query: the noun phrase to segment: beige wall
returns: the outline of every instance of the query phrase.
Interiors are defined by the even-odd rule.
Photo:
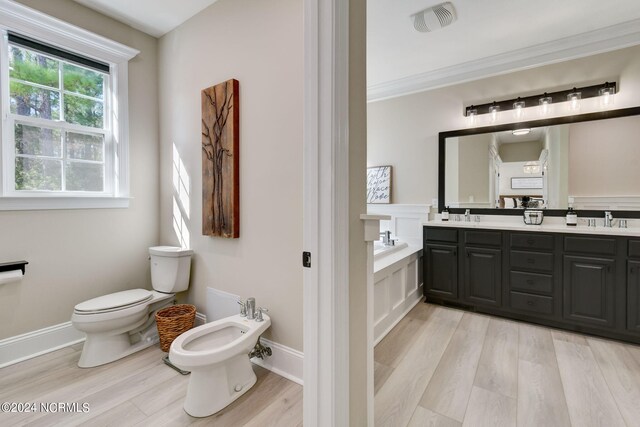
[[[569,125],[569,196],[640,196],[640,168],[638,164],[640,157],[640,144],[637,139],[640,134],[640,120],[638,116],[595,122]]]
[[[394,203],[431,203],[432,198],[437,198],[438,132],[465,128],[469,126],[462,113],[465,106],[543,92],[615,80],[619,83],[620,92],[616,95],[615,108],[638,106],[640,97],[640,45],[618,51],[489,78],[439,89],[368,104],[368,140],[367,161],[369,165],[386,164],[394,166],[393,194]]]
[[[503,162],[517,162],[536,161],[539,159],[543,146],[542,141],[524,141],[526,142],[512,143],[504,143],[499,146],[499,153],[500,157]]]
[[[187,299],[204,313],[206,306],[206,287],[212,287],[245,297],[254,296],[258,305],[269,308],[272,325],[266,336],[283,345],[302,350],[302,295],[303,289],[301,264],[302,236],[302,151],[303,57],[302,0],[220,0],[161,38],[159,43],[161,166],[161,243],[175,245],[178,241],[173,225],[172,148],[174,144],[190,178],[188,216],[184,215],[194,252],[191,285]],[[238,79],[240,90],[240,239],[213,238],[202,235],[201,118],[200,90],[231,78]]]
[[[75,304],[87,299],[108,293],[137,287],[150,288],[147,248],[158,243],[159,229],[158,213],[159,197],[158,172],[158,149],[157,40],[69,0],[21,0],[24,4],[66,21],[140,50],[140,54],[131,61],[129,71],[131,188],[132,198],[129,209],[31,211],[0,211],[0,262],[24,259],[28,261],[27,272],[21,283],[0,286],[0,339],[9,337],[69,321]]]

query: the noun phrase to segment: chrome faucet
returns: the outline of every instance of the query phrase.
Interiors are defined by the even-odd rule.
[[[471,218],[470,213],[470,209],[466,209],[465,212],[464,216],[465,218],[465,222],[470,222]]]
[[[609,211],[605,211],[604,223],[604,227],[612,227],[613,221],[613,217],[611,212]]]
[[[391,237],[391,233],[388,229],[387,231],[381,232],[380,231],[380,236],[382,236],[382,241],[385,246],[389,246],[391,244],[391,240],[390,235]]]
[[[247,298],[246,303],[246,313],[247,319],[254,320],[255,318],[255,307],[256,309],[255,302],[255,298],[251,297],[252,298]]]

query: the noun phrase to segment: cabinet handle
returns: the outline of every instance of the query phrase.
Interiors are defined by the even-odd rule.
[[[533,306],[535,305],[535,301],[531,300],[528,300],[527,303],[528,306]]]
[[[611,266],[607,266],[607,272],[611,272]]]
[[[453,254],[454,256],[457,255],[457,251],[455,250],[453,250]]]

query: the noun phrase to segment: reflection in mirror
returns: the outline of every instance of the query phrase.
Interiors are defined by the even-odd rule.
[[[528,131],[506,131],[445,138],[445,205],[462,208],[483,208],[520,209],[525,208],[566,209],[570,204],[579,209],[594,209],[583,200],[593,201],[610,197],[640,197],[640,143],[636,140],[640,132],[640,116],[629,116],[616,118],[533,128]]]

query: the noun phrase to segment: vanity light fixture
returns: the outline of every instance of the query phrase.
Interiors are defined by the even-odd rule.
[[[581,101],[581,93],[578,89],[574,87],[572,91],[567,96],[567,101],[569,102],[568,106],[570,111],[578,111],[580,108],[581,104],[580,99]]]
[[[552,100],[566,105],[570,112],[577,112],[580,108],[581,100],[589,98],[600,97],[600,104],[603,108],[607,108],[612,103],[614,95],[617,91],[617,82],[606,82],[603,84],[581,87],[576,87],[569,89],[560,91],[552,92],[500,101],[494,101],[490,103],[478,105],[474,105],[465,108],[464,115],[468,117],[473,109],[473,115],[480,116],[486,114],[490,114],[490,122],[496,122],[498,118],[498,112],[512,110],[519,121],[525,114],[525,108],[536,106],[540,108],[540,115],[546,115],[551,114]]]
[[[500,109],[500,108],[495,101],[492,103],[493,104],[489,106],[488,111],[491,115],[491,121],[494,122],[497,120],[497,116]]]
[[[604,108],[610,107],[613,103],[615,92],[615,84],[610,84],[609,82],[605,82],[604,86],[599,90],[600,98],[600,106]]]
[[[552,97],[548,95],[549,94],[545,92],[541,98],[539,99],[540,111],[541,115],[545,116],[549,114],[551,110],[552,98]]]
[[[514,116],[516,120],[520,120],[522,119],[524,115],[525,101],[522,101],[520,97],[518,97],[516,101],[516,102],[513,103],[513,106]]]
[[[473,105],[467,108],[466,116],[469,118],[469,121],[471,125],[475,124],[477,116],[477,109],[475,109]]]

